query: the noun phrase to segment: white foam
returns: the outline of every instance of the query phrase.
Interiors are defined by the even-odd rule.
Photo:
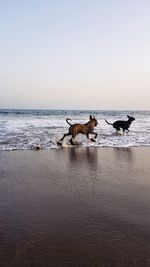
[[[57,141],[60,140],[64,133],[67,133],[69,126],[66,122],[66,114],[62,115],[44,116],[12,116],[6,115],[5,120],[1,114],[0,121],[1,130],[0,133],[0,150],[27,149],[31,149],[31,146],[39,145],[44,149],[58,148]],[[139,113],[135,114],[136,119],[131,126],[130,132],[123,135],[116,135],[115,130],[111,125],[106,124],[105,120],[106,114],[104,117],[103,113],[99,112],[95,116],[98,120],[98,126],[96,130],[98,134],[97,138],[95,143],[87,140],[86,136],[82,135],[78,135],[76,138],[77,141],[82,143],[82,146],[109,147],[120,147],[143,146],[150,146],[150,116],[147,115],[147,113]],[[88,118],[88,114],[82,113],[82,111],[79,115],[75,115],[72,120],[72,123],[76,123],[78,122],[83,123],[87,122]],[[109,111],[109,115],[108,119],[112,122],[120,118],[120,114],[112,112],[112,115]],[[63,141],[63,147],[71,147],[68,141],[70,136]]]

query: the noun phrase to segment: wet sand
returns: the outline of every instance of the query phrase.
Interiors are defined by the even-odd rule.
[[[121,267],[123,266],[150,267],[150,261],[150,148],[86,148],[80,147],[78,148],[38,151],[22,151],[0,152],[0,267],[5,267],[9,266],[14,267],[81,267],[87,266],[94,267]]]

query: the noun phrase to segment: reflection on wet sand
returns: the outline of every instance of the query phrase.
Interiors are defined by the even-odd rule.
[[[69,149],[69,157],[70,163],[75,162],[75,161],[79,163],[80,161],[81,163],[85,162],[92,165],[92,164],[96,165],[97,163],[97,149],[93,148],[95,149],[91,148],[87,147],[88,148],[75,148]]]
[[[122,157],[126,162],[127,160],[129,164],[132,164],[134,160],[134,154],[133,149],[129,147],[130,148],[115,148],[113,149],[114,155],[116,159],[120,159],[121,161]]]
[[[11,153],[1,153],[0,168],[0,261],[0,266],[5,267],[68,267],[102,267],[100,266],[108,267],[149,267],[150,219],[150,199],[149,160],[144,160],[149,158],[150,151],[147,149],[116,149],[74,148],[72,149],[63,149],[47,151],[15,151]],[[140,171],[142,167],[142,180]]]

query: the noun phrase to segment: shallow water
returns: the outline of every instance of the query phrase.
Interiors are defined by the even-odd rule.
[[[150,152],[148,148],[110,148],[106,149],[102,148],[81,148],[77,148],[46,151],[24,151],[0,152],[0,257],[1,267],[14,266],[36,267],[61,266],[107,266],[127,266],[146,267],[150,266],[150,182],[149,175],[150,171],[149,162],[149,154]]]
[[[98,126],[96,130],[98,134],[97,139],[95,143],[88,142],[85,136],[81,135],[77,136],[78,141],[82,142],[82,146],[89,147],[89,146],[100,147],[121,147],[150,146],[150,111],[102,111],[68,110],[0,110],[0,150],[25,150],[33,148],[36,146],[40,146],[44,149],[59,148],[56,144],[58,140],[62,137],[64,133],[68,132],[69,125],[66,122],[66,118],[70,117],[72,119],[72,123],[86,123],[89,119],[90,114],[94,115],[98,121]],[[123,120],[127,120],[127,114],[134,116],[136,120],[132,124],[129,133],[124,136],[122,135],[116,135],[115,130],[112,126],[106,124],[105,119],[106,117],[111,123],[119,119]],[[66,143],[64,146],[68,145],[68,140],[66,137]]]

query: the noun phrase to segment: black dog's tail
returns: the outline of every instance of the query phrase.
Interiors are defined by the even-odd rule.
[[[72,121],[71,120],[70,118],[67,118],[66,121],[70,126],[72,125],[68,122],[68,120]]]
[[[105,119],[106,123],[110,125],[114,125],[111,123],[110,123]]]

